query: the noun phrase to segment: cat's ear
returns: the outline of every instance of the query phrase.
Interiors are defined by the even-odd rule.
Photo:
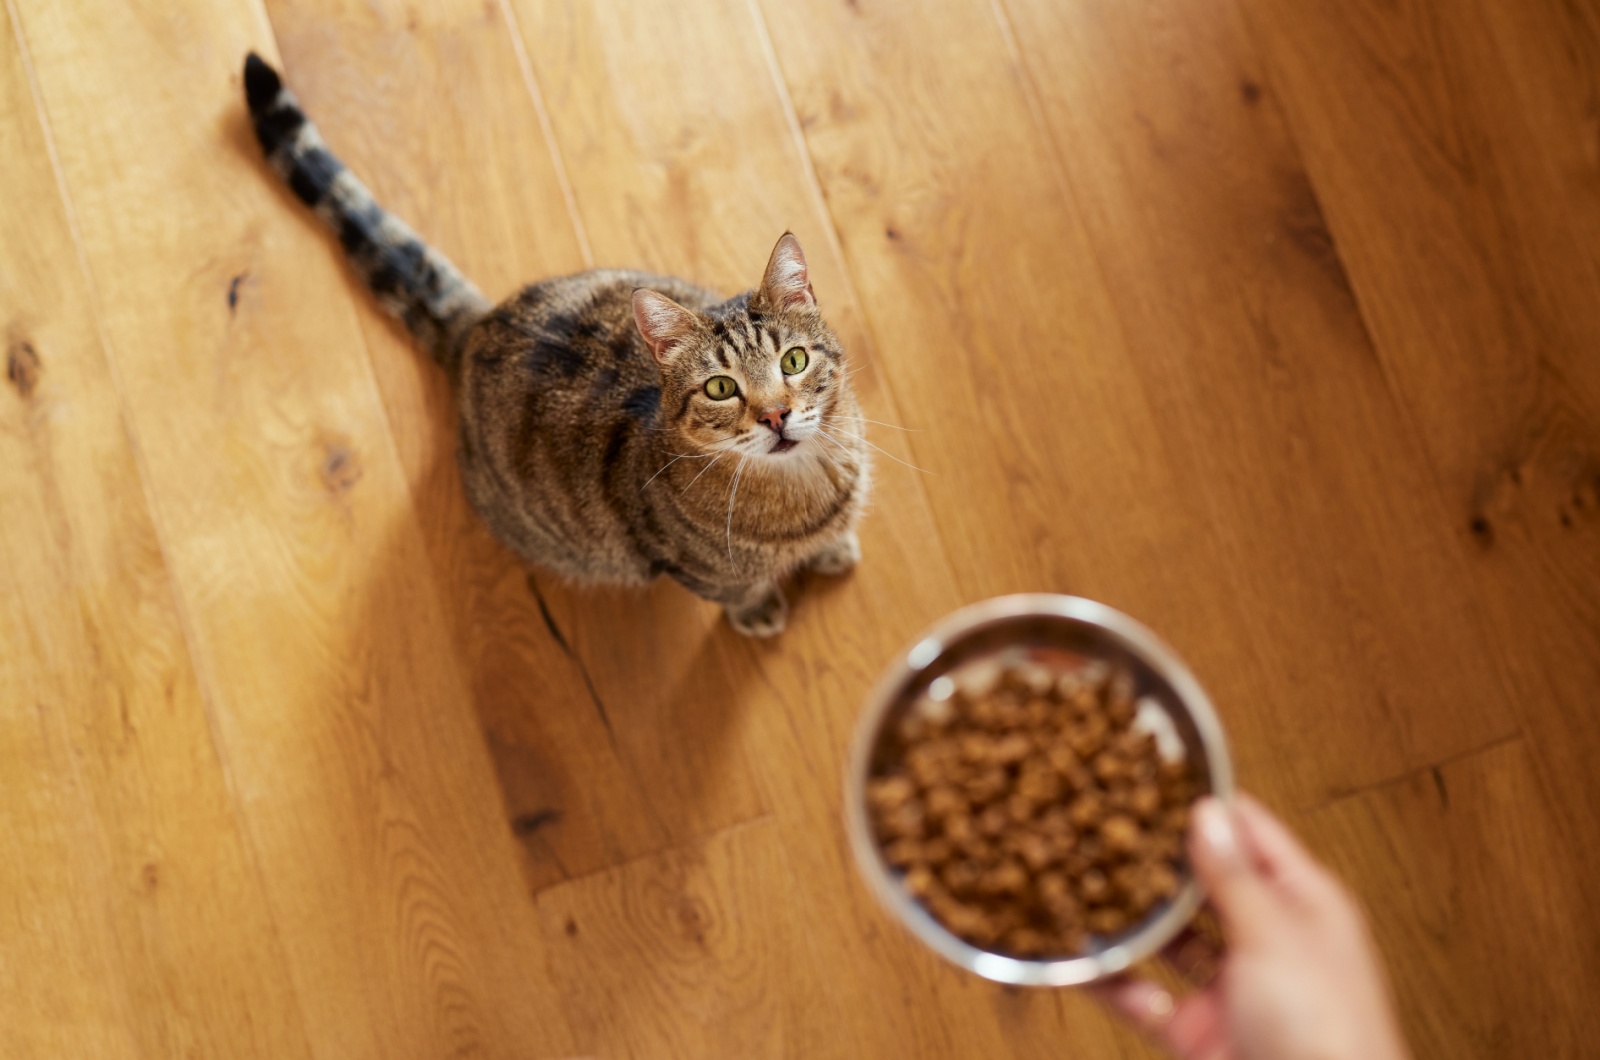
[[[801,305],[816,305],[816,300],[809,281],[807,264],[799,241],[792,233],[786,232],[777,243],[767,265],[761,292],[766,303],[776,310]]]
[[[691,339],[698,329],[698,322],[695,314],[664,295],[644,287],[633,291],[632,304],[636,324],[658,363],[664,365],[670,361],[677,351]]]

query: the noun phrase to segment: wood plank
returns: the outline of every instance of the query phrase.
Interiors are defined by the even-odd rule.
[[[401,450],[457,645],[469,670],[475,704],[486,729],[510,815],[522,837],[525,877],[533,889],[701,836],[763,812],[759,796],[739,757],[714,754],[720,742],[704,708],[663,717],[648,712],[663,678],[694,655],[684,642],[655,635],[661,629],[696,637],[703,624],[686,615],[640,613],[633,593],[620,595],[607,636],[626,656],[619,669],[571,648],[560,586],[547,574],[528,579],[520,562],[489,536],[464,499],[455,462],[455,415],[447,383],[351,278],[351,286],[394,433],[407,439]],[[334,147],[387,204],[465,268],[495,298],[538,279],[583,268],[584,255],[510,33],[499,6],[464,0],[418,8],[398,2],[329,4],[276,0],[268,5],[286,57],[288,79]],[[702,729],[673,756],[657,753],[663,731]],[[662,797],[705,790],[705,799]],[[291,223],[310,223],[296,208]]]
[[[1458,489],[1532,445],[1551,413],[1562,412],[1589,426],[1600,411],[1600,367],[1593,357],[1600,320],[1592,305],[1598,271],[1580,248],[1565,195],[1548,160],[1539,123],[1546,115],[1522,111],[1490,28],[1472,7],[1359,3],[1304,14],[1267,0],[1245,3],[1274,72],[1381,352],[1426,436],[1447,488]]]
[[[1514,124],[1500,133],[1515,132],[1519,142],[1509,150],[1526,164],[1545,167],[1543,187],[1557,194],[1555,199],[1545,203],[1546,215],[1559,217],[1571,229],[1571,239],[1600,271],[1600,10],[1584,0],[1543,0],[1513,5],[1490,2],[1476,3],[1474,14],[1483,20],[1505,71],[1504,85],[1509,91],[1488,99]]]
[[[1514,78],[1504,59],[1511,24],[1560,51],[1570,79],[1590,75],[1599,59],[1592,19],[1561,3],[1519,5],[1489,17],[1481,6],[1358,3],[1309,12],[1264,0],[1246,3],[1350,272],[1385,371],[1425,444],[1464,548],[1510,698],[1561,794],[1552,805],[1580,832],[1600,831],[1600,789],[1591,769],[1600,741],[1591,721],[1600,674],[1600,363],[1600,267],[1580,237],[1595,226],[1593,206],[1573,186],[1596,173],[1583,159],[1593,119],[1552,107],[1541,77],[1518,89],[1530,60],[1518,51]],[[1549,37],[1563,23],[1573,31]]]
[[[1336,771],[1381,732],[1383,768],[1428,762],[1508,736],[1517,723],[1501,709],[1504,685],[1479,622],[1459,535],[1439,496],[1427,452],[1390,389],[1307,175],[1238,12],[1170,3],[1058,5],[1012,0],[1006,5],[1051,138],[1129,343],[1128,361],[1139,376],[1176,471],[1173,479],[1202,517],[1220,560],[1207,574],[1225,579],[1234,607],[1231,635],[1260,643],[1260,674],[1227,665],[1231,648],[1202,643],[1195,658],[1220,676],[1213,689],[1225,705],[1250,703],[1252,730],[1294,732],[1290,741],[1274,741],[1252,783],[1305,798],[1361,781]],[[1321,793],[1289,781],[1308,768],[1326,777]],[[1058,62],[1063,47],[1080,60]]]
[[[1600,1030],[1600,1012],[1591,1002],[1600,974],[1600,925],[1585,878],[1574,872],[1585,837],[1565,830],[1546,772],[1525,741],[1518,740],[1321,809],[1305,820],[1306,833],[1338,871],[1356,882],[1382,949],[1387,953],[1407,1035],[1418,1057],[1580,1056],[1590,1052]]]
[[[5,194],[0,196],[0,325],[8,382],[0,391],[0,641],[8,646],[0,665],[0,938],[0,993],[4,998],[0,1054],[17,1058],[206,1055],[270,1058],[308,1056],[309,1047],[280,942],[234,811],[136,462],[37,114],[13,22],[0,19],[0,152],[6,159]]]
[[[568,1029],[545,989],[539,927],[523,896],[483,743],[473,717],[358,329],[325,247],[302,227],[283,223],[283,198],[264,181],[239,101],[239,57],[267,38],[258,7],[206,4],[174,20],[163,6],[19,4],[129,416],[176,588],[188,620],[194,654],[254,857],[265,867],[266,906],[279,927],[309,1036],[320,1050],[347,1056],[565,1053]]]
[[[856,882],[838,831],[839,772],[857,704],[881,662],[928,619],[968,598],[1016,588],[1077,589],[1146,616],[1195,663],[1227,714],[1247,781],[1307,810],[1289,816],[1368,901],[1420,1056],[1578,1055],[1594,1037],[1600,927],[1579,886],[1600,864],[1581,838],[1600,828],[1591,716],[1600,678],[1600,360],[1600,127],[1595,126],[1596,14],[1578,0],[1301,7],[1254,0],[1197,11],[1173,3],[953,4],[935,20],[893,5],[664,4],[332,4],[202,5],[60,5],[20,4],[70,193],[63,208],[15,42],[0,42],[0,344],[14,367],[0,394],[0,636],[16,649],[0,665],[0,1036],[5,1056],[463,1055],[1152,1056],[1073,993],[999,991],[937,963],[879,913]],[[858,359],[870,416],[923,429],[872,437],[931,474],[882,461],[863,567],[848,581],[809,581],[782,641],[751,645],[671,584],[644,594],[574,591],[526,576],[461,503],[443,380],[375,310],[296,202],[269,183],[239,111],[238,57],[276,28],[293,82],[342,154],[492,292],[588,262],[646,265],[741,289],[784,226],[806,240],[824,303]],[[542,129],[541,101],[572,179],[570,205]]]

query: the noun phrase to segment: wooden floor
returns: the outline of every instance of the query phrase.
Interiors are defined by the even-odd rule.
[[[429,0],[5,0],[0,78],[0,638],[0,1055],[10,1058],[1134,1057],[1146,1049],[1074,993],[1001,991],[946,968],[882,917],[855,879],[839,824],[840,767],[858,703],[889,654],[950,607],[1007,590],[1073,591],[1129,610],[1175,642],[1219,702],[1246,784],[1284,812],[1368,903],[1419,1057],[1600,1056],[1600,847],[1600,9],[1585,0],[962,0],[903,2]],[[681,589],[583,593],[522,569],[476,522],[460,496],[447,387],[353,283],[331,242],[266,174],[242,117],[238,68],[250,47],[278,61],[333,145],[389,203],[498,297],[535,278],[596,264],[647,266],[742,290],[786,227],[805,240],[819,297],[862,365],[862,389],[887,456],[855,577],[807,587],[781,641],[749,643]]]

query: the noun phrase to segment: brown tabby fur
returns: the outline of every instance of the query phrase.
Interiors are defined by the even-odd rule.
[[[730,299],[678,279],[630,271],[596,270],[532,284],[493,310],[464,276],[376,202],[364,186],[332,155],[274,71],[253,54],[246,62],[246,90],[255,129],[271,164],[338,238],[363,279],[454,377],[461,411],[460,460],[468,497],[490,528],[525,559],[581,581],[644,584],[663,572],[724,609],[740,632],[766,636],[782,630],[788,608],[778,582],[802,567],[843,574],[860,558],[855,532],[870,480],[863,421],[849,385],[843,348],[817,308],[800,245],[791,233],[778,240],[760,287]],[[719,401],[707,395],[707,380],[732,377],[738,392]],[[779,370],[785,352],[804,350],[807,364],[793,375]]]

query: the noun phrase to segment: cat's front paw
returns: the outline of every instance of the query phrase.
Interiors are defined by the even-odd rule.
[[[785,627],[788,611],[788,604],[781,590],[776,586],[772,586],[754,597],[754,602],[725,605],[725,612],[731,626],[741,634],[754,637],[770,637],[781,633]]]
[[[820,574],[834,576],[846,574],[858,564],[861,558],[861,550],[857,533],[852,530],[828,545],[811,559],[808,566]]]

